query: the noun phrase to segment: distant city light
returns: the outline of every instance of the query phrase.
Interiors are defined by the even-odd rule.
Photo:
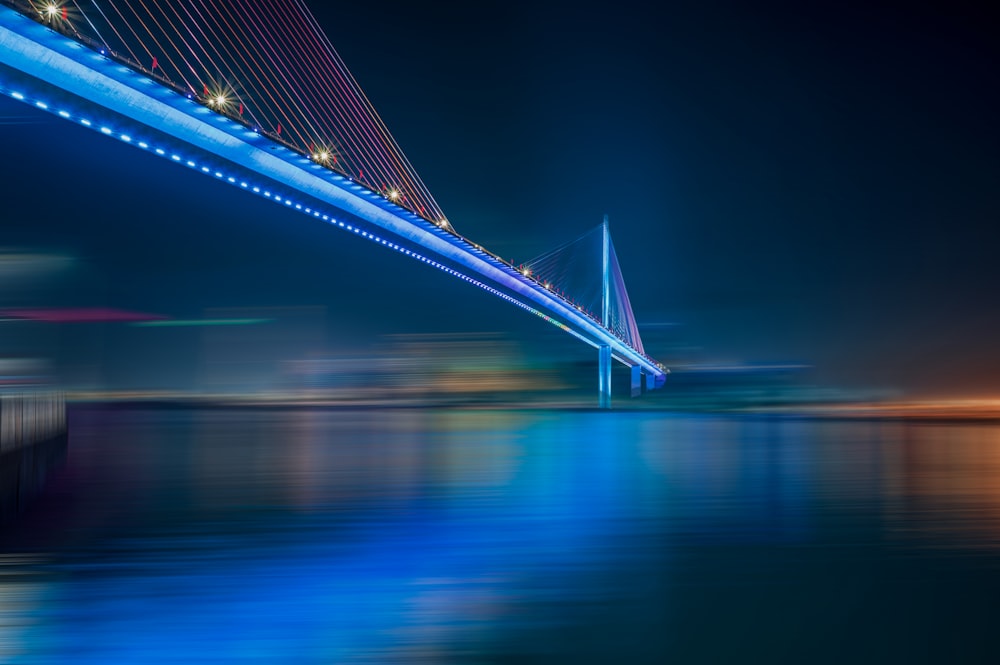
[[[270,322],[272,319],[262,318],[236,318],[232,319],[210,319],[188,320],[167,320],[145,321],[137,322],[130,325],[138,327],[198,327],[221,326],[252,325]]]

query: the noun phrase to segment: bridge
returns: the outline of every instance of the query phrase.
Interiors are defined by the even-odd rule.
[[[51,1],[0,0],[0,93],[177,164],[400,253],[479,288],[549,322],[599,351],[599,406],[610,408],[612,359],[631,367],[631,393],[658,388],[669,370],[644,352],[606,220],[592,231],[532,261],[514,264],[459,233],[441,210],[302,1],[276,0],[267,6],[243,0],[160,2],[153,0],[67,0]]]

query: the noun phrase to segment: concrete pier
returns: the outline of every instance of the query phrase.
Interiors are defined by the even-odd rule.
[[[0,456],[40,442],[52,439],[65,433],[66,427],[65,400],[62,393],[43,391],[26,391],[14,393],[0,393]]]

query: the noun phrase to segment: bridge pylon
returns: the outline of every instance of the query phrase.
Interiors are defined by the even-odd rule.
[[[601,323],[606,329],[610,323],[610,241],[608,215],[605,213],[602,226],[602,285],[601,308]],[[611,409],[611,354],[610,347],[602,344],[599,348],[599,409]]]

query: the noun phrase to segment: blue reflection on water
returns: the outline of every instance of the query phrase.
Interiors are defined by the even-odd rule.
[[[996,576],[1000,486],[990,474],[1000,470],[997,431],[990,427],[918,428],[891,423],[839,423],[767,418],[494,411],[138,410],[90,408],[72,413],[69,460],[53,477],[44,495],[0,540],[0,663],[610,662],[782,660],[824,662],[936,658],[954,636],[974,637]],[[930,593],[946,604],[962,593],[968,611],[955,620],[933,604],[914,619],[911,606]],[[929,647],[908,642],[911,632],[934,625],[940,638]],[[965,640],[970,656],[982,653],[984,643]]]

